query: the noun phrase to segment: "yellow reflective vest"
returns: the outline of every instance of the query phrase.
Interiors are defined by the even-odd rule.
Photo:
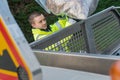
[[[34,35],[34,40],[37,40],[47,36],[54,33],[55,32],[69,26],[70,25],[74,23],[75,23],[75,21],[71,19],[67,18],[61,19],[63,18],[60,19],[55,23],[51,25],[50,24],[50,29],[52,30],[48,31],[44,31],[40,29],[32,29],[33,37]]]

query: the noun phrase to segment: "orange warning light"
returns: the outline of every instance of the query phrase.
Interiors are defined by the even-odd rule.
[[[115,62],[112,66],[111,65],[110,72],[111,80],[120,80],[120,61]]]

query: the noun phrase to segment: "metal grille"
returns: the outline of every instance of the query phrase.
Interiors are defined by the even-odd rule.
[[[114,14],[111,12],[111,13],[107,15],[109,16],[104,17],[104,18],[97,22],[92,25],[93,26],[94,36],[96,47],[97,51],[102,52],[103,51],[113,44],[117,41],[120,40],[120,26],[119,22]]]
[[[80,51],[84,52],[82,51],[86,52],[86,46],[84,38],[82,31],[82,30],[79,31],[73,34],[71,34],[68,36],[62,39],[62,38],[57,42],[51,45],[46,47],[44,50],[47,50],[52,51],[50,50],[54,51],[58,51],[71,52],[82,52]],[[60,34],[59,32],[58,34]]]
[[[67,27],[67,28],[60,31],[54,34],[47,37],[42,40],[37,41],[31,44],[31,47],[34,49],[39,49],[47,51],[55,51],[70,52],[86,52],[87,50],[85,40],[84,34],[83,23],[82,25],[80,21],[79,23],[72,25],[74,26]]]
[[[70,47],[71,52],[82,52],[87,51],[86,46],[84,34],[83,30],[81,30],[73,34],[73,36],[71,40],[70,41],[68,46]]]

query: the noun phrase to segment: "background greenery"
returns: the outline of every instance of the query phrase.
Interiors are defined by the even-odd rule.
[[[43,12],[41,13],[45,14],[46,18],[47,18],[48,24],[50,24],[56,21],[57,19],[57,17],[51,14],[47,14],[35,1],[36,0],[8,0],[8,1],[10,8],[11,11],[20,27],[24,34],[26,38],[29,43],[33,41],[33,35],[32,37],[31,27],[29,23],[28,22],[28,18],[29,14],[33,12],[34,11]],[[95,13],[100,11],[108,7],[113,6],[120,6],[120,0],[99,0],[99,3],[97,8],[95,12]]]

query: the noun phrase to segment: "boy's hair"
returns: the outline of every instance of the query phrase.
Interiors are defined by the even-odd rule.
[[[36,12],[34,12],[30,14],[28,20],[30,24],[34,23],[33,19],[36,17],[41,15],[43,13]]]

